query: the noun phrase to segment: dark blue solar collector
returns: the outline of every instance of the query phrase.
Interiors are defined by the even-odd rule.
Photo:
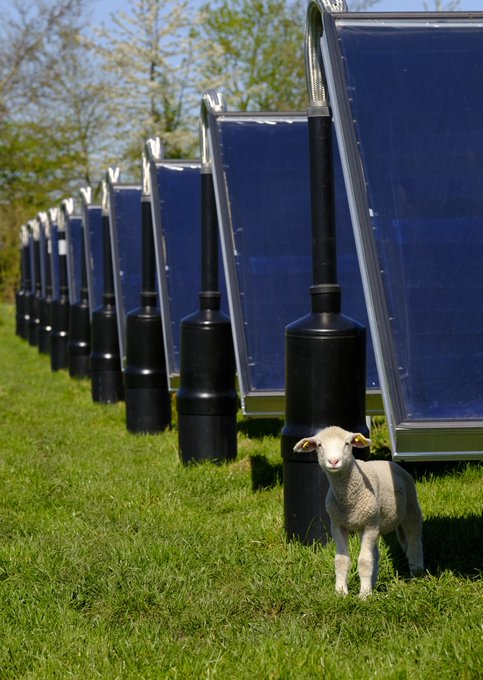
[[[82,210],[83,232],[86,261],[86,271],[90,317],[92,318],[92,312],[102,305],[103,287],[103,254],[102,241],[103,237],[102,228],[102,209],[100,205],[95,205],[91,203],[91,191],[89,187],[88,189],[81,190],[82,204]]]
[[[209,131],[226,278],[228,283],[230,311],[234,333],[238,375],[244,414],[260,416],[282,415],[284,411],[285,369],[285,327],[307,312],[307,295],[312,282],[312,256],[307,115],[300,113],[255,113],[224,112],[210,114]],[[336,165],[336,216],[338,232],[338,272],[343,291],[343,312],[367,326],[367,315],[340,164]],[[367,366],[367,413],[381,412],[379,386],[372,346],[368,335]]]
[[[122,368],[125,369],[126,351],[126,314],[138,306],[141,290],[141,186],[124,184],[110,183],[108,187],[109,195],[109,222],[113,264],[114,283],[121,361]]]
[[[65,226],[67,253],[67,269],[69,296],[69,304],[72,305],[80,301],[80,294],[82,275],[82,223],[80,215],[72,213],[74,208],[72,198],[68,201],[64,201],[63,208],[65,215]]]
[[[483,14],[421,14],[323,14],[322,52],[358,249],[394,459],[483,458],[483,146],[481,127],[483,116]]]
[[[152,211],[156,256],[156,262],[163,326],[164,341],[169,383],[172,390],[179,384],[180,353],[180,321],[192,312],[198,297],[200,278],[200,247],[201,219],[200,162],[194,161],[156,160],[152,158],[150,162],[150,172]]]
[[[51,278],[52,290],[52,299],[58,297],[59,293],[59,276],[59,264],[58,241],[58,208],[50,208],[47,213],[48,218],[47,231],[47,237],[50,242],[50,246],[48,250],[50,259]]]

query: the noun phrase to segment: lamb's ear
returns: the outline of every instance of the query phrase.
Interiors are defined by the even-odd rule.
[[[316,449],[318,444],[318,441],[316,437],[308,437],[310,438],[305,438],[299,441],[294,447],[294,452],[307,452],[312,451]]]
[[[350,438],[349,442],[353,447],[360,448],[365,448],[371,445],[372,441],[360,433],[355,433]]]

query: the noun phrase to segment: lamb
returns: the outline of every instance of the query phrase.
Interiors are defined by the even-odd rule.
[[[414,482],[411,476],[396,463],[385,461],[364,462],[354,459],[352,447],[366,448],[372,442],[360,433],[351,433],[332,425],[320,431],[314,436],[302,439],[293,447],[296,452],[317,450],[319,464],[326,473],[330,486],[326,499],[326,508],[331,521],[331,530],[336,546],[335,568],[336,580],[336,592],[346,595],[348,591],[348,575],[350,567],[350,558],[348,548],[348,532],[358,532],[361,537],[361,547],[358,562],[358,570],[360,578],[360,596],[364,598],[370,595],[377,579],[379,554],[377,544],[379,536],[396,530],[399,541],[408,558],[411,576],[419,575],[424,571],[422,541],[422,515]]]

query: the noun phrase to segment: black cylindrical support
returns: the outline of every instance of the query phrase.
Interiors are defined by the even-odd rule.
[[[140,306],[126,315],[126,363],[124,375],[126,410],[126,426],[131,433],[157,433],[171,426],[171,400],[168,385],[160,309],[157,304],[153,226],[149,196],[143,195],[141,204],[142,216],[142,286]]]
[[[21,235],[22,233],[20,255],[20,287],[16,294],[16,334],[23,339],[28,339],[28,301],[27,294],[31,287],[30,275],[29,248],[26,236],[26,228],[22,226]]]
[[[30,251],[32,246],[32,242],[28,236],[28,232],[26,232],[26,244],[24,247],[25,280],[24,297],[24,314],[21,328],[22,334],[22,338],[28,341],[28,335],[30,312],[30,297],[34,294],[32,288],[32,278],[31,255]]]
[[[115,301],[110,237],[109,232],[109,217],[104,212],[102,216],[103,240],[103,279],[104,289],[102,306],[96,309],[92,314],[90,368],[92,384],[92,398],[94,402],[109,403],[116,403],[124,398],[119,339]]]
[[[326,541],[330,531],[329,519],[325,509],[325,498],[328,488],[327,478],[318,464],[316,453],[293,453],[293,447],[299,439],[312,435],[326,426],[337,425],[351,431],[367,433],[365,418],[365,365],[366,339],[364,327],[341,314],[341,291],[337,281],[335,220],[333,180],[331,119],[327,109],[321,108],[317,114],[309,117],[312,218],[313,275],[314,284],[311,288],[311,313],[286,327],[286,386],[285,423],[282,431],[281,450],[283,459],[285,528],[288,538],[298,540],[305,544]]]
[[[68,356],[67,352],[69,321],[69,307],[67,273],[67,257],[65,231],[59,228],[58,233],[59,291],[58,296],[52,302],[52,327],[50,338],[51,370],[55,371],[68,368]]]
[[[141,236],[142,240],[142,279],[141,306],[155,306],[157,302],[155,251],[153,226],[150,197],[143,194],[141,203],[142,219],[142,232]]]
[[[36,233],[33,240],[34,258],[34,283],[35,287],[34,292],[29,298],[29,315],[28,338],[29,344],[32,346],[38,346],[38,340],[39,312],[39,307],[41,295],[40,253],[40,243],[38,233]],[[38,230],[38,226],[34,229]]]
[[[333,180],[332,153],[332,122],[327,110],[327,115],[310,116],[308,120],[309,158],[311,193],[312,255],[314,285],[337,283],[336,227],[335,222],[335,204]]]
[[[44,237],[41,241],[41,257],[44,263],[45,279],[45,294],[41,296],[39,303],[38,349],[41,354],[50,354],[50,337],[52,329],[52,285],[50,252],[51,243],[44,231]]]
[[[202,221],[201,244],[201,291],[218,291],[219,287],[218,262],[218,225],[216,204],[214,191],[213,176],[211,172],[202,172],[201,177],[201,199]]]
[[[180,386],[177,397],[180,456],[184,464],[205,460],[220,461],[235,459],[237,450],[236,431],[236,417],[238,402],[235,384],[235,363],[230,320],[220,311],[220,294],[218,290],[218,229],[212,172],[201,172],[202,212],[202,248],[200,310],[181,321]]]
[[[69,373],[71,377],[83,379],[90,377],[90,337],[91,333],[87,281],[85,249],[84,238],[81,238],[81,284],[79,302],[70,305],[69,324],[68,359]]]

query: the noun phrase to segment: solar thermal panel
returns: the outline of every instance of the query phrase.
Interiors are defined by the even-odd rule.
[[[257,416],[280,415],[284,413],[285,363],[285,327],[310,312],[309,291],[312,281],[312,241],[310,201],[309,158],[307,117],[302,113],[263,113],[211,112],[209,118],[209,138],[221,234],[224,263],[234,335],[238,376],[244,414]],[[335,177],[338,260],[338,275],[342,288],[342,312],[367,326],[367,317],[361,281],[340,165],[336,157]],[[370,335],[368,333],[367,364],[367,413],[380,412],[379,384]]]
[[[80,301],[80,295],[82,276],[82,243],[83,239],[82,230],[82,221],[80,216],[71,214],[66,214],[65,225],[67,252],[67,273],[69,297],[69,304],[74,305]]]
[[[141,248],[142,244],[141,231],[141,187],[136,185],[108,183],[109,201],[109,224],[112,253],[115,296],[122,370],[125,370],[126,352],[126,317],[127,313],[139,307],[142,282],[142,257]]]
[[[323,14],[322,54],[358,251],[382,391],[395,459],[483,458],[483,168],[483,88],[483,14],[420,14]]]
[[[180,321],[196,309],[201,281],[201,210],[200,163],[196,161],[170,160],[151,160],[150,168],[152,212],[156,258],[156,265],[160,294],[160,300],[168,378],[171,389],[176,388],[179,381],[180,359]]]
[[[103,242],[102,219],[102,211],[101,206],[88,204],[84,202],[83,209],[83,228],[84,242],[86,257],[86,268],[90,318],[92,318],[92,312],[102,305],[103,287]]]

